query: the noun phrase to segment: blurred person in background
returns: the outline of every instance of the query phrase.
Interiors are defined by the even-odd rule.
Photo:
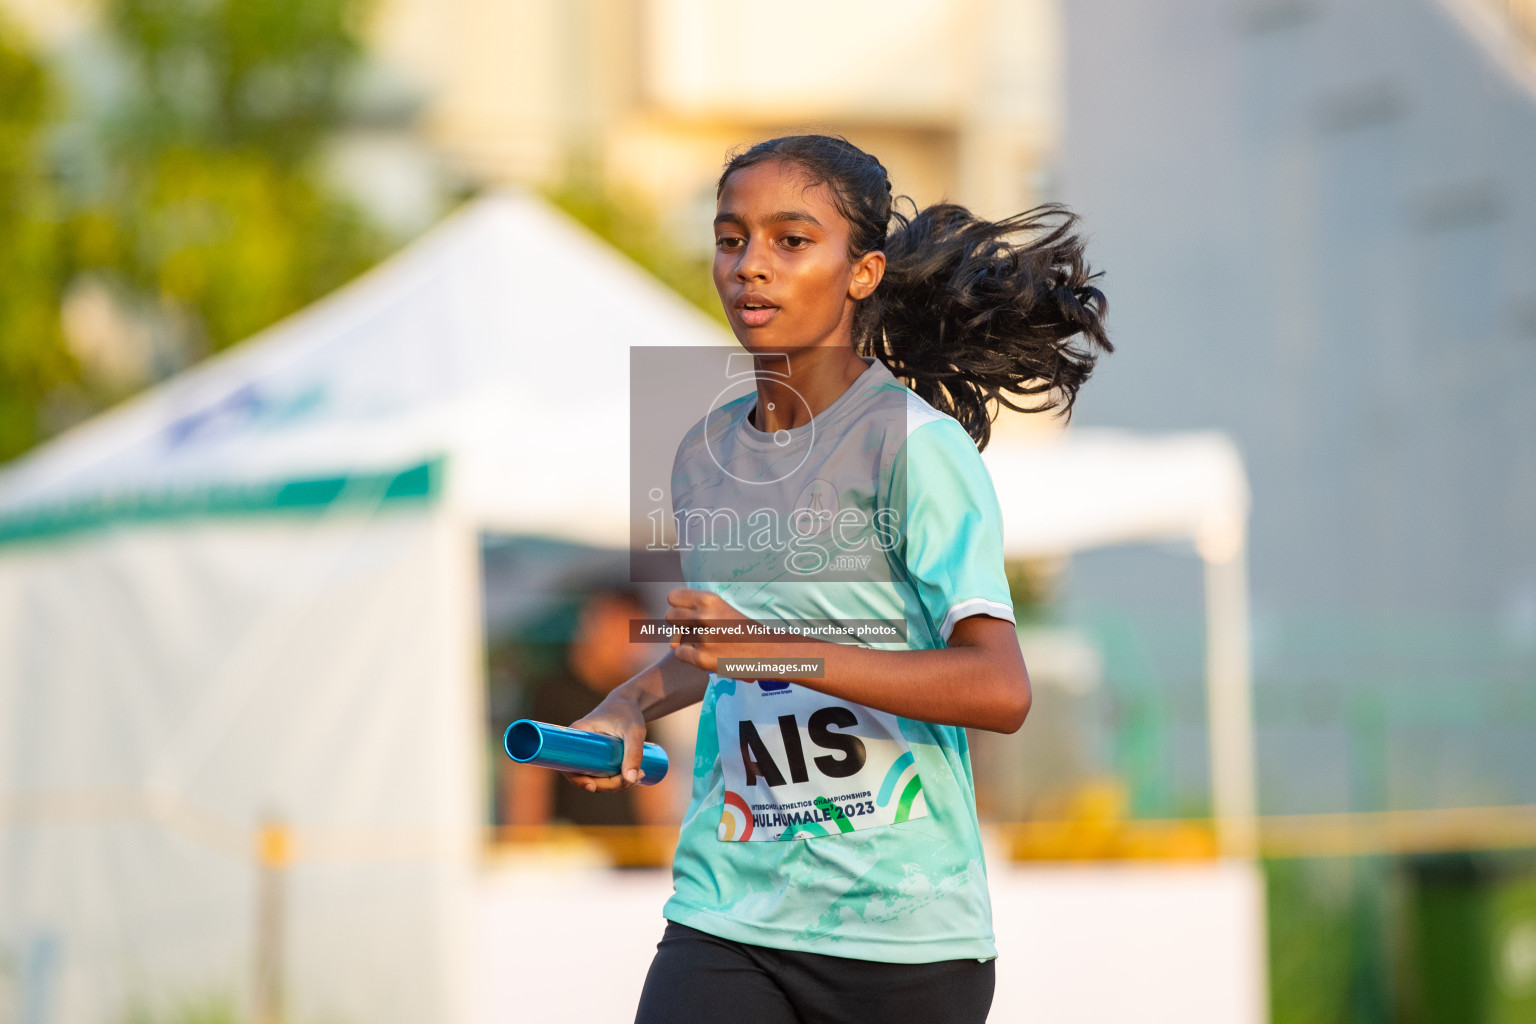
[[[604,586],[591,591],[583,600],[574,633],[565,653],[564,670],[535,684],[528,705],[527,718],[565,726],[586,716],[614,689],[661,656],[654,645],[630,642],[630,620],[648,618],[647,608],[639,591],[628,586]],[[655,786],[632,788],[614,799],[563,782],[555,772],[502,758],[502,822],[512,826],[539,826],[558,822],[576,825],[668,825],[678,821],[678,773],[673,773]]]

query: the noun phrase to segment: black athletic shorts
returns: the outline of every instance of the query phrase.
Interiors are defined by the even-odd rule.
[[[994,962],[966,959],[917,964],[886,963],[754,946],[721,938],[669,921],[648,974],[636,1016],[636,1024],[930,1024],[984,1024],[995,992]]]

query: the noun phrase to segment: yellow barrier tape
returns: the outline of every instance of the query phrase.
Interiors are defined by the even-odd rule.
[[[237,859],[252,859],[273,868],[302,863],[348,864],[434,861],[474,854],[475,840],[454,830],[435,828],[354,828],[292,823],[243,826],[169,796],[131,788],[0,794],[0,828],[112,822],[152,821],[184,838]],[[1477,807],[1265,816],[1258,818],[1259,856],[1278,858],[1331,857],[1536,848],[1536,804]],[[1213,819],[1128,819],[1108,814],[1073,818],[984,825],[1014,860],[1206,860],[1218,856]],[[492,863],[522,850],[581,853],[624,867],[669,865],[679,830],[674,826],[590,826],[485,827],[479,842],[481,858]]]

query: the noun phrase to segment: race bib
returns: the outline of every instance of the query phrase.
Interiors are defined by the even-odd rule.
[[[717,834],[721,841],[770,841],[841,835],[927,816],[921,779],[896,717],[780,680],[745,681],[721,679],[715,710],[725,788],[723,811]]]

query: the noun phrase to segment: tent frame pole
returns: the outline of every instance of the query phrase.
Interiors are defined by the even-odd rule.
[[[1250,858],[1258,853],[1258,832],[1254,726],[1252,708],[1251,636],[1246,543],[1240,536],[1235,544],[1218,545],[1226,550],[1211,551],[1211,545],[1202,545],[1206,615],[1207,701],[1213,812],[1220,855],[1230,858]]]

